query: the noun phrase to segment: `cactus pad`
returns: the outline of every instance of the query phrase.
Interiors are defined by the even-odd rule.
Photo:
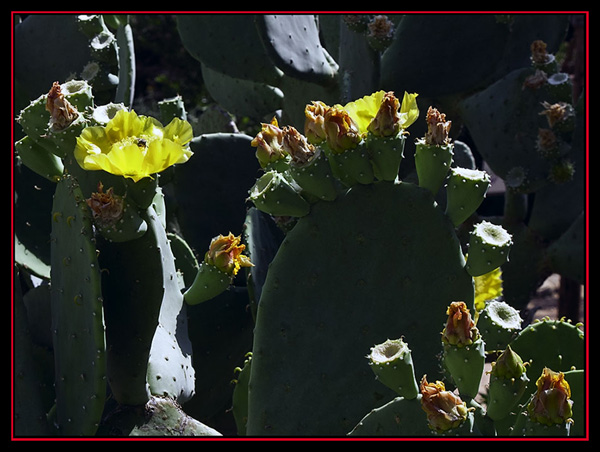
[[[106,359],[103,314],[103,301],[101,289],[100,274],[93,237],[91,217],[78,184],[73,178],[65,177],[58,182],[53,204],[51,246],[51,275],[52,285],[51,300],[53,343],[55,358],[57,417],[61,435],[94,435],[100,420],[105,402],[106,380]]]

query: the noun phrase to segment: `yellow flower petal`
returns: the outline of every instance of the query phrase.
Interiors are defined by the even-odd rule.
[[[113,146],[105,161],[106,165],[103,169],[108,172],[118,175],[131,178],[136,182],[142,178],[150,174],[145,171],[144,164],[144,154],[141,148],[135,144],[130,144],[125,146],[115,145]]]
[[[410,93],[405,92],[403,98],[400,109],[401,121],[401,127],[405,129],[407,128],[416,121],[419,115],[419,111],[416,100],[418,94],[416,93],[408,94]]]
[[[385,95],[385,91],[382,90],[349,103],[343,107],[354,121],[356,124],[361,134],[366,133],[368,125],[376,115]]]
[[[164,138],[169,139],[181,145],[184,145],[191,141],[193,137],[193,133],[191,125],[186,121],[184,121],[178,118],[174,118],[164,129]]]

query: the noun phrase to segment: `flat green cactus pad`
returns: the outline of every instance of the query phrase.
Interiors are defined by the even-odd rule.
[[[389,338],[403,337],[411,349],[417,380],[427,373],[432,380],[439,376],[440,335],[450,301],[462,300],[471,306],[473,302],[473,281],[464,268],[465,263],[453,226],[428,191],[412,184],[383,182],[364,186],[356,186],[333,202],[320,202],[288,233],[270,267],[258,307],[249,394],[248,435],[345,435],[372,409],[392,399],[395,395],[374,377],[366,358],[372,346]]]

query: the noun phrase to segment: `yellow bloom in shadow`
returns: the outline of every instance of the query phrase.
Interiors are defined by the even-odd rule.
[[[112,119],[104,126],[93,126],[85,128],[77,139],[74,155],[79,165],[86,170],[103,170],[110,173],[132,179],[136,182],[144,178],[163,171],[172,165],[186,162],[192,155],[189,144],[193,137],[192,126],[186,121],[175,117],[166,127],[154,118],[140,115],[123,109],[118,111]]]
[[[503,292],[502,281],[502,272],[500,266],[494,270],[488,273],[473,278],[475,286],[475,307],[477,311],[482,311],[485,307],[487,302],[501,296]]]

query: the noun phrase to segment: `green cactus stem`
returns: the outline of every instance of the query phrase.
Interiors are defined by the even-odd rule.
[[[376,114],[367,126],[366,144],[369,151],[374,173],[377,179],[392,182],[396,180],[401,162],[404,156],[405,137],[407,133],[405,129],[418,117],[418,108],[416,104],[416,94],[409,94],[405,92],[402,102],[391,92],[382,93],[383,97]],[[371,97],[379,95],[377,92]]]
[[[411,351],[406,343],[402,339],[388,340],[371,348],[371,352],[367,357],[371,368],[380,382],[394,391],[399,395],[407,399],[415,398],[419,393],[419,389],[415,377]]]
[[[490,186],[491,182],[489,175],[485,171],[479,170],[474,170],[457,167],[450,170],[447,186],[447,201],[446,212],[449,217],[455,226],[458,226],[472,215],[482,203]]]
[[[312,145],[308,140],[293,127],[283,127],[283,133],[282,146],[287,153],[292,157],[287,171],[290,175],[302,189],[303,191],[323,200],[331,201],[335,199],[337,195],[337,191],[331,171],[330,166],[324,153],[320,147]]]
[[[276,216],[283,216],[302,217],[309,213],[310,209],[310,205],[300,194],[301,189],[295,181],[291,180],[281,173],[271,170],[262,175],[251,189],[249,193],[249,198],[260,211]]]
[[[478,393],[485,362],[485,345],[465,303],[461,302],[452,302],[447,311],[448,317],[446,325],[442,333],[443,355],[443,361],[461,395],[474,398]]]
[[[83,128],[88,125],[88,121],[83,113],[93,105],[93,97],[90,86],[84,81],[74,80],[61,84],[54,82],[48,93],[42,95],[32,102],[21,111],[17,120],[29,137],[60,158],[63,158],[73,151],[77,137]]]
[[[426,136],[416,141],[415,158],[415,164],[420,186],[428,189],[435,196],[446,178],[453,159],[453,145],[448,136],[451,125],[451,121],[447,121],[445,114],[441,113],[436,108],[429,107],[427,114],[427,124],[428,128]]]
[[[487,221],[482,221],[474,226],[469,239],[469,249],[466,267],[468,273],[472,276],[480,276],[496,269],[508,261],[510,248],[513,242],[512,237],[502,226],[491,223]]]
[[[514,409],[524,393],[529,382],[525,366],[520,356],[508,346],[505,350],[492,365],[488,390],[488,394],[487,415],[494,420],[499,420],[505,418]]]
[[[383,181],[388,181],[392,182],[397,178],[400,166],[404,156],[404,150],[406,138],[402,134],[395,137],[386,137],[368,136],[367,141],[367,146],[369,150],[373,167],[374,174],[377,179]]]
[[[477,328],[484,339],[486,344],[486,351],[489,352],[495,350],[504,350],[512,339],[521,329],[522,320],[518,311],[508,304],[498,299],[495,299],[488,302],[479,314],[477,321]]]
[[[235,386],[232,397],[232,412],[236,423],[237,431],[239,436],[245,436],[246,432],[246,425],[248,417],[248,388],[251,370],[252,357],[252,353],[250,352],[246,355],[243,367],[234,369],[238,375],[234,382]]]
[[[369,185],[375,180],[375,178],[367,147],[363,140],[358,145],[352,148],[346,149],[341,152],[328,152],[327,155],[331,164],[335,167],[331,169],[338,175],[341,182],[348,186],[353,186],[357,184]]]
[[[86,201],[91,210],[95,226],[100,234],[101,234],[108,240],[115,242],[127,241],[141,237],[147,231],[148,227],[146,221],[140,215],[136,206],[132,206],[128,199],[122,196],[116,195],[112,187],[104,192],[102,183],[100,181],[97,192],[92,193],[90,197]]]
[[[103,303],[100,272],[92,229],[92,219],[77,181],[67,175],[57,183],[52,210],[51,259],[51,310],[54,354],[55,360],[56,420],[62,435],[94,435],[101,419],[105,401],[107,363]]]
[[[38,174],[55,183],[62,175],[64,168],[62,160],[54,153],[50,152],[29,136],[26,136],[15,142],[15,148],[18,156],[22,163]]]
[[[225,291],[231,285],[231,278],[226,274],[215,267],[209,264],[202,262],[192,285],[188,288],[184,294],[184,299],[188,305],[193,305],[198,304],[213,298]]]

